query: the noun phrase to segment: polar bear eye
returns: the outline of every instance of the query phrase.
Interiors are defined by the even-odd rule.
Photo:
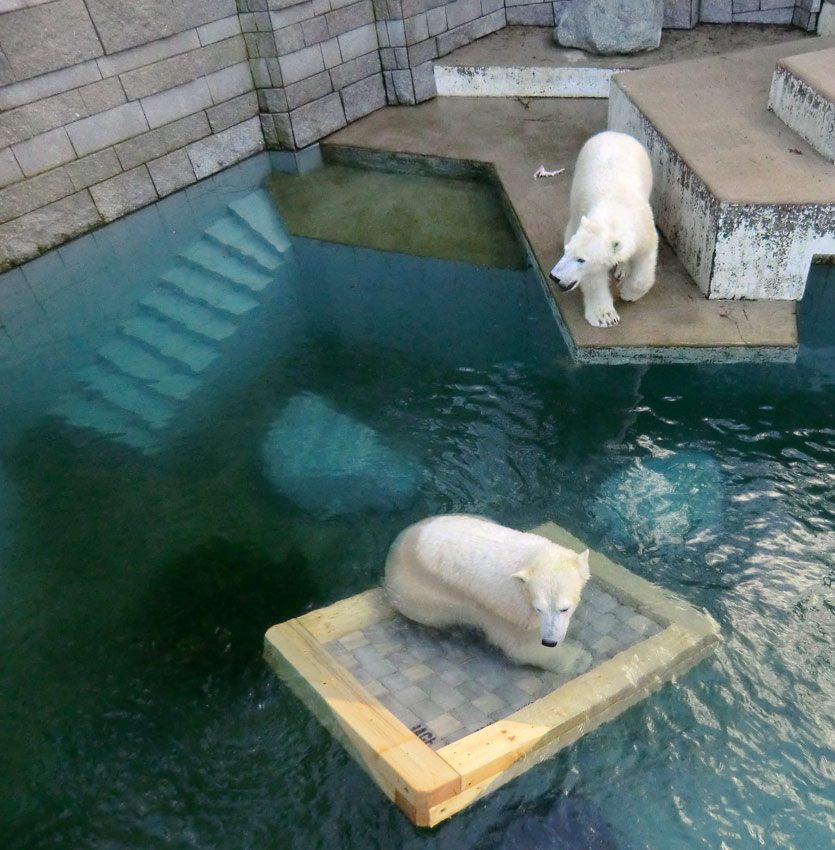
[[[561,613],[566,613],[570,610],[570,606],[568,606],[566,607],[560,608],[559,611]]]
[[[543,610],[542,606],[538,604],[534,604],[534,608],[535,612],[541,614]]]
[[[585,258],[578,258],[580,257],[576,258],[576,262],[579,264],[583,264],[586,262]]]

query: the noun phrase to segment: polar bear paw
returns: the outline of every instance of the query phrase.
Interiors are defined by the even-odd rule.
[[[619,323],[620,317],[613,305],[601,307],[591,307],[586,309],[585,314],[585,318],[592,326],[602,328],[613,327]]]

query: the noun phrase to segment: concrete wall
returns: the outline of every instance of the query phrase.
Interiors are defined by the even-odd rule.
[[[432,60],[506,25],[553,26],[563,0],[203,0],[0,0],[0,270],[13,266],[71,238],[146,205],[265,148],[298,150],[386,104],[413,104],[436,96]],[[665,27],[689,27],[700,21],[768,21],[814,28],[822,0],[737,0],[666,0]]]
[[[0,0],[0,255],[2,269],[166,195],[263,148],[257,101],[235,0],[6,0]]]

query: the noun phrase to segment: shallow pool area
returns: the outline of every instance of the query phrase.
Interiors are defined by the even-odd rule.
[[[799,313],[801,347],[795,364],[579,366],[569,358],[539,280],[527,263],[489,185],[436,178],[329,170],[334,192],[363,186],[369,198],[385,198],[386,239],[357,237],[364,227],[305,228],[303,177],[274,175],[264,154],[0,276],[0,634],[0,821],[8,850],[154,848],[297,850],[372,848],[631,850],[830,846],[835,834],[835,342],[835,266],[813,266]],[[477,513],[523,529],[552,519],[627,568],[706,609],[720,623],[725,643],[694,670],[432,831],[414,828],[262,661],[263,632],[273,624],[379,585],[386,549],[400,529],[425,515],[456,511]],[[264,207],[247,232],[235,211],[247,199]],[[443,250],[431,251],[438,229],[451,238]],[[330,227],[338,209],[319,217]]]

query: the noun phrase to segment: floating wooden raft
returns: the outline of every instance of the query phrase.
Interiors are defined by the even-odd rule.
[[[708,655],[720,639],[718,626],[710,616],[633,574],[597,552],[590,553],[591,576],[567,634],[591,653],[592,665],[586,672],[555,673],[517,665],[467,633],[436,631],[410,622],[390,608],[383,589],[374,589],[270,628],[265,637],[265,657],[278,674],[354,755],[391,800],[418,826],[433,826],[636,703]],[[533,531],[577,551],[586,546],[552,522]]]

